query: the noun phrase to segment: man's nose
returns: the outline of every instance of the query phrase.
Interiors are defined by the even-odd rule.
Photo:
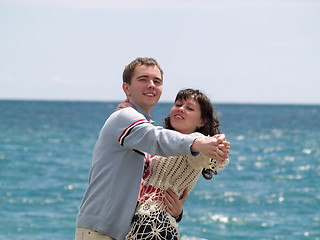
[[[154,82],[155,81],[151,80],[150,79],[148,87],[150,88],[154,88],[155,86]]]

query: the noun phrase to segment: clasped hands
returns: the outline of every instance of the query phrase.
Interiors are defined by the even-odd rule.
[[[221,162],[225,161],[228,157],[229,150],[230,148],[230,144],[226,139],[224,134],[217,134],[211,137],[201,138],[196,138],[194,142],[191,147],[191,151],[194,152],[200,152],[209,157]]]

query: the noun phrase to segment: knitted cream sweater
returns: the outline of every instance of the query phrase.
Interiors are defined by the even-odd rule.
[[[144,179],[143,187],[140,200],[135,213],[149,215],[151,213],[160,210],[165,210],[165,205],[163,201],[164,197],[164,192],[168,189],[170,189],[180,198],[187,187],[190,191],[195,185],[201,173],[203,168],[211,169],[218,172],[224,169],[228,165],[229,161],[228,159],[223,162],[219,162],[211,159],[201,153],[197,156],[176,156],[168,157],[154,156],[149,167],[150,174]],[[206,137],[199,133],[193,133],[192,136],[201,137]]]

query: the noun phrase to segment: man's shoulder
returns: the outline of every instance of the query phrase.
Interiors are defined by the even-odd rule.
[[[108,119],[109,123],[110,121],[112,122],[114,121],[120,124],[122,123],[129,124],[138,121],[147,121],[147,120],[144,115],[140,113],[136,110],[130,107],[128,107],[119,110],[111,114],[109,118]]]
[[[116,115],[120,117],[137,116],[145,118],[143,115],[143,114],[140,113],[135,109],[131,107],[127,107],[125,108],[124,108],[115,112],[114,114],[118,114]]]

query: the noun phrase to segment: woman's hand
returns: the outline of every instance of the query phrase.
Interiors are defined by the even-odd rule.
[[[230,143],[225,140],[225,135],[223,134],[219,134],[212,137],[202,138],[197,138],[191,146],[191,151],[194,152],[200,152],[209,157],[221,162],[228,158],[228,155],[230,147]]]
[[[223,134],[217,134],[212,137],[216,137],[219,143],[218,147],[221,151],[226,152],[228,151],[229,154],[230,146],[230,144],[227,140],[226,142],[225,135]],[[223,159],[222,163],[225,160],[227,159]],[[220,160],[216,159],[221,162],[221,158]],[[227,157],[228,159],[228,154]]]
[[[124,100],[126,101],[121,102],[118,106],[116,110],[117,111],[124,108],[131,107],[135,109],[135,107],[130,103],[128,99]]]

